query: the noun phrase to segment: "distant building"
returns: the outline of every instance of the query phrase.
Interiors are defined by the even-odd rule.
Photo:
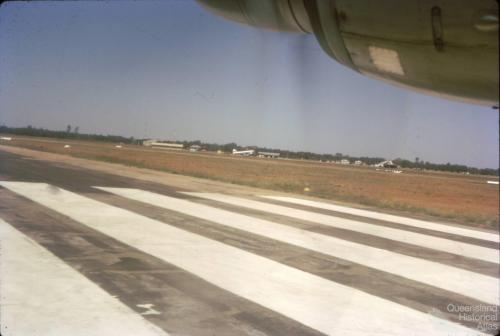
[[[142,145],[154,148],[164,149],[175,150],[180,150],[184,148],[183,144],[159,142],[155,140],[144,140]]]
[[[399,167],[390,160],[386,160],[388,161],[383,161],[379,163],[373,165],[375,166],[373,167],[384,168],[394,169]]]
[[[393,163],[392,161],[386,160],[387,161],[383,161],[375,164],[372,166],[381,168],[383,167],[387,164],[388,164],[392,165]]]
[[[398,166],[391,161],[385,164],[384,165],[383,167],[385,168],[394,169],[398,168]]]
[[[361,165],[364,163],[362,161],[358,160],[357,160],[353,163],[356,165]]]
[[[196,152],[200,150],[201,150],[201,146],[197,145],[193,145],[191,146],[190,146],[189,150],[192,152]]]
[[[279,158],[280,154],[281,153],[267,152],[259,152],[257,153],[258,157],[263,158]]]
[[[351,164],[350,163],[350,161],[346,159],[342,159],[340,162],[340,164],[347,165]]]

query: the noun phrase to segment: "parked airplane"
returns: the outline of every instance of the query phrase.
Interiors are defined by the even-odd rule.
[[[218,0],[197,0],[204,6],[219,16],[248,25],[276,30],[309,34],[313,33],[325,52],[340,63],[362,74],[413,90],[444,97],[498,108],[499,100],[498,1],[492,0],[405,0]]]
[[[256,150],[248,150],[238,151],[235,149],[233,149],[232,153],[233,155],[244,156],[250,156],[254,155],[255,151]]]

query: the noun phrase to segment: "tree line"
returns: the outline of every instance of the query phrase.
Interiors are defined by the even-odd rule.
[[[16,135],[23,135],[40,137],[44,137],[68,139],[74,139],[87,140],[111,142],[115,142],[131,144],[138,143],[133,137],[126,137],[113,135],[87,134],[79,133],[79,127],[75,126],[73,129],[71,125],[66,126],[66,130],[50,130],[42,128],[38,128],[30,126],[16,128],[3,125],[0,125],[0,133],[6,133]]]
[[[393,163],[403,168],[430,170],[444,171],[460,173],[478,174],[485,175],[492,175],[499,176],[499,169],[483,168],[479,168],[471,167],[464,165],[447,163],[445,164],[438,164],[425,161],[416,160],[412,162],[413,161],[397,158],[399,159],[392,160]]]
[[[312,152],[302,151],[293,151],[254,146],[241,146],[235,143],[220,144],[214,143],[205,143],[199,140],[191,141],[171,141],[165,140],[161,142],[166,142],[182,144],[184,148],[188,148],[194,145],[200,146],[203,150],[216,152],[219,151],[230,153],[234,149],[238,150],[253,149],[256,151],[279,153],[281,158],[310,160],[326,162],[334,162],[344,160],[348,160],[351,164],[356,161],[360,161],[364,164],[371,165],[387,160],[381,157],[355,157],[340,153],[332,154],[320,154]],[[73,127],[69,124],[64,131],[51,130],[29,126],[16,128],[0,125],[0,133],[44,137],[87,140],[111,142],[129,144],[142,144],[143,139],[136,139],[133,137],[126,137],[114,135],[88,134],[80,133],[78,126]],[[394,164],[403,168],[431,170],[499,176],[499,169],[469,167],[465,165],[447,163],[445,164],[440,164],[424,161],[417,157],[414,161],[399,158],[392,160]]]

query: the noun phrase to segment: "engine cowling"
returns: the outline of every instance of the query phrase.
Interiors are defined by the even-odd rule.
[[[499,98],[498,27],[498,2],[494,0],[279,0],[199,0],[207,9],[224,18],[251,26],[283,31],[308,34],[313,33],[326,53],[344,65],[365,75],[414,90],[458,100],[498,107]]]
[[[210,11],[217,15],[236,22],[260,28],[265,28],[280,31],[303,33],[311,33],[312,31],[306,11],[302,0],[211,0],[199,0],[198,2]]]

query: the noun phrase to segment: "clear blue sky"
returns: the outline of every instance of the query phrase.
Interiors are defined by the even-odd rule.
[[[480,167],[498,168],[498,110],[448,101],[410,92],[367,78],[339,65],[322,51],[314,37],[258,30],[226,21],[206,12],[194,2],[183,1],[39,2],[5,3],[0,8],[0,124],[15,126],[31,125],[53,129],[63,129],[70,124],[85,132],[181,140],[198,140],[222,143],[235,142],[239,144],[328,153],[340,152],[356,156],[380,156],[388,158],[420,158],[427,161],[460,163]]]

